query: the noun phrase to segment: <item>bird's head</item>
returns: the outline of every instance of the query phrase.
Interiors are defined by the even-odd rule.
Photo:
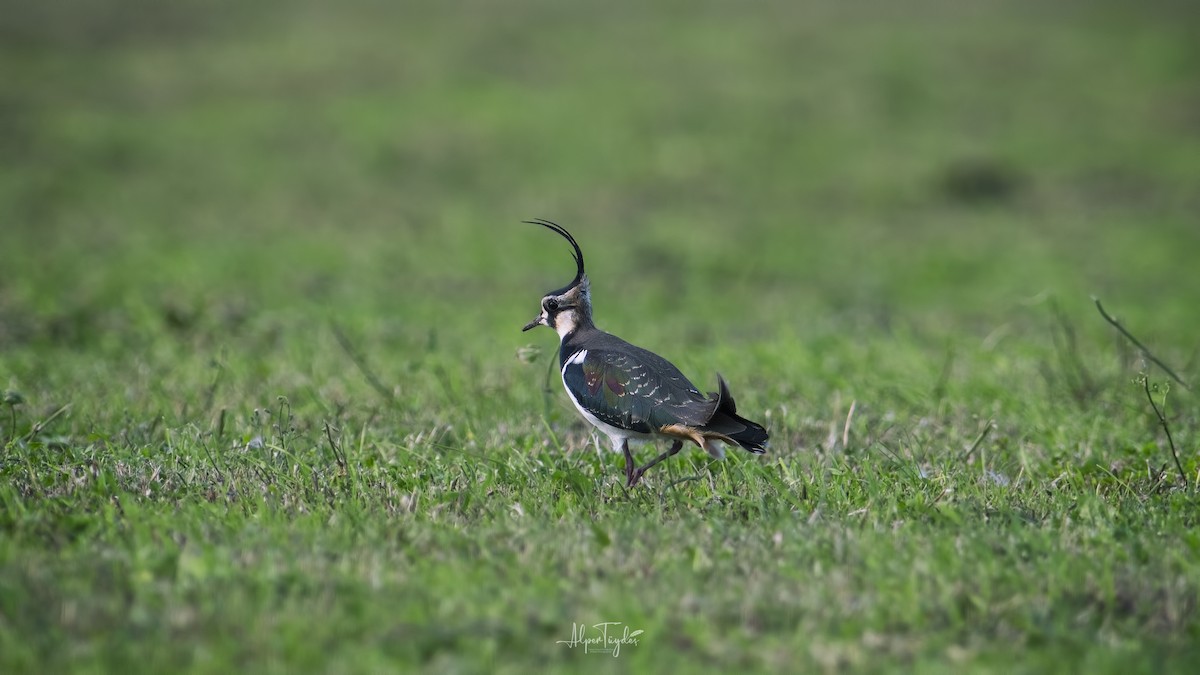
[[[541,310],[538,316],[524,327],[522,331],[527,331],[539,325],[545,325],[555,329],[562,339],[580,327],[592,325],[592,315],[589,283],[585,272],[583,255],[576,241],[566,229],[555,223],[540,219],[524,222],[543,226],[561,235],[572,245],[577,271],[573,280],[562,288],[548,292],[541,300]]]

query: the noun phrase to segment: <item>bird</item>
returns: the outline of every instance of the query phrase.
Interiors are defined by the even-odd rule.
[[[559,364],[562,382],[574,407],[591,424],[608,437],[614,451],[624,454],[626,488],[634,488],[647,470],[678,453],[689,440],[718,460],[725,458],[723,444],[740,447],[754,454],[766,453],[769,435],[764,427],[739,415],[725,380],[717,373],[717,392],[704,395],[674,364],[654,353],[597,328],[594,324],[589,281],[581,248],[571,234],[561,225],[540,218],[522,222],[545,227],[569,241],[577,270],[571,282],[542,296],[539,314],[522,329],[523,333],[541,325],[554,329],[560,337]],[[671,442],[670,448],[639,468],[629,447],[630,441],[651,441],[664,438]]]

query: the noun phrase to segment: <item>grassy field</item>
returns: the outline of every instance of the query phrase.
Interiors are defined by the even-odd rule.
[[[1200,655],[1197,397],[1150,363],[1095,311],[1092,294],[1188,384],[1200,381],[1200,46],[1200,19],[1188,3],[681,3],[239,3],[4,2],[0,20],[0,636],[0,672],[689,672],[1192,672]],[[691,448],[624,490],[621,462],[573,411],[555,375],[556,337],[546,329],[521,334],[543,294],[574,274],[564,242],[521,220],[535,216],[564,222],[585,248],[599,326],[668,357],[705,389],[724,373],[744,414],[770,426],[772,451],[715,462]],[[603,621],[639,634],[612,657],[561,643]],[[1164,412],[1186,484],[1146,392]]]

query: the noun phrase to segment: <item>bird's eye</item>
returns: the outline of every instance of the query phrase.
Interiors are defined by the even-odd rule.
[[[544,307],[547,312],[554,312],[558,309],[559,305],[557,300],[553,298],[549,298],[544,303]]]

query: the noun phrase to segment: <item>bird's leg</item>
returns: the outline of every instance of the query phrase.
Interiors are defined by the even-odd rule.
[[[634,477],[635,467],[635,462],[632,454],[629,448],[628,439],[622,439],[621,444],[621,450],[623,451],[625,459],[625,470],[627,482],[627,487],[632,487],[636,481]]]
[[[683,446],[683,441],[677,439],[667,451],[661,454],[641,468],[636,469],[633,473],[629,486],[631,487],[636,484],[647,470],[666,459],[680,452]]]

